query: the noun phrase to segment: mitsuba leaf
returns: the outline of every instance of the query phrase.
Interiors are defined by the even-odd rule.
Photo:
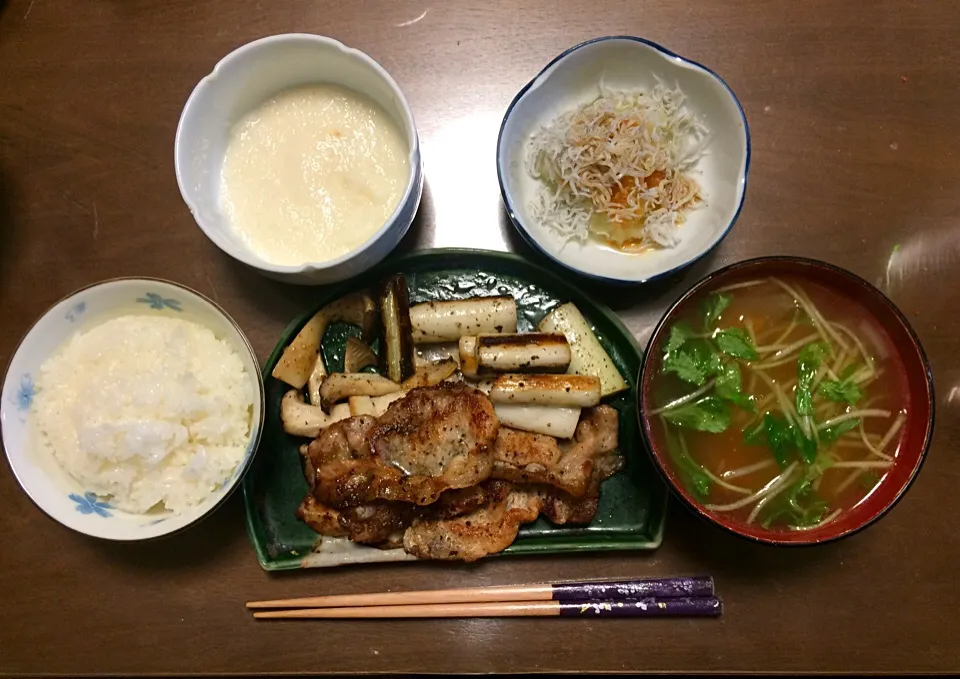
[[[752,427],[743,431],[744,441],[747,445],[764,445],[766,441],[765,432],[765,423],[761,420],[760,424]]]
[[[813,342],[804,346],[801,350],[799,357],[800,361],[811,362],[817,366],[819,366],[828,353],[828,347],[822,342]]]
[[[730,362],[723,365],[721,371],[716,378],[715,387],[715,392],[717,396],[752,412],[755,410],[751,396],[743,393],[740,370],[736,363]]]
[[[713,396],[707,396],[696,401],[670,410],[663,413],[663,417],[676,426],[714,433],[719,433],[725,431],[730,426],[731,414],[726,404],[718,398]]]
[[[854,419],[845,420],[835,425],[828,427],[819,431],[819,438],[822,443],[831,443],[837,440],[839,437],[857,427],[861,421],[858,417]]]
[[[828,508],[828,504],[817,496],[813,488],[813,482],[819,473],[812,474],[808,473],[792,484],[771,501],[765,510],[762,524],[764,528],[769,528],[775,521],[782,520],[788,527],[796,529],[813,526],[820,522]]]
[[[700,338],[688,339],[676,350],[666,355],[662,368],[663,372],[673,372],[682,380],[701,386],[705,383],[708,377],[718,374],[723,370],[723,363],[712,346],[707,340]]]
[[[722,359],[710,342],[706,340],[695,340],[695,350],[698,356],[702,361],[708,376],[720,375],[724,369],[724,365]]]
[[[667,429],[666,435],[667,451],[674,465],[684,484],[691,493],[705,500],[709,494],[711,486],[711,479],[689,454],[681,433],[673,434]]]
[[[720,350],[724,353],[733,357],[745,360],[756,360],[759,356],[756,349],[746,331],[740,328],[728,328],[715,333],[714,338]]]
[[[764,432],[767,443],[771,449],[774,456],[781,468],[787,467],[794,451],[796,441],[793,431],[793,427],[783,418],[772,413],[766,413],[763,418]]]
[[[665,356],[673,353],[680,349],[687,340],[694,334],[692,329],[686,323],[677,323],[671,327],[667,343],[664,349]]]
[[[713,293],[706,298],[702,305],[704,327],[708,330],[714,326],[721,316],[722,312],[728,307],[732,300],[730,295],[722,293]]]
[[[750,445],[760,445],[767,443],[780,467],[785,468],[798,454],[802,461],[811,466],[817,460],[817,444],[813,439],[806,437],[798,427],[792,425],[780,415],[768,412],[764,416],[760,425],[744,431],[744,441]]]
[[[671,372],[675,374],[682,380],[696,385],[701,386],[705,383],[707,375],[703,366],[697,362],[696,358],[692,353],[683,351],[675,351],[667,356],[663,363],[662,370],[665,372]]]
[[[804,462],[811,465],[816,460],[817,454],[817,443],[812,439],[806,437],[798,427],[792,427],[794,442]]]
[[[847,378],[836,380],[824,380],[818,385],[817,393],[829,400],[835,402],[853,405],[862,398],[863,394],[858,385],[853,382],[848,376]]]
[[[818,370],[827,352],[826,348],[821,342],[806,344],[800,352],[798,363],[798,380],[795,394],[796,408],[800,415],[812,415],[814,411],[812,400],[813,396],[812,389]]]

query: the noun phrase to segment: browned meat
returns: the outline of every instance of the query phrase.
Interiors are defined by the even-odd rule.
[[[392,404],[379,420],[366,416],[355,417],[336,423],[322,432],[306,449],[312,467],[307,473],[308,480],[312,480],[313,492],[320,501],[337,508],[364,505],[380,500],[400,501],[423,505],[433,503],[445,490],[469,487],[486,479],[492,466],[492,449],[499,427],[492,405],[480,392],[461,384],[442,384],[434,387],[414,389],[404,398]]]
[[[596,459],[591,483],[588,489],[588,493],[597,490],[601,482],[609,478],[623,469],[625,461],[622,455],[618,450],[614,450]]]
[[[617,450],[609,450],[594,459],[593,468],[586,491],[582,497],[577,497],[555,487],[541,486],[542,506],[541,511],[550,521],[558,525],[569,524],[589,524],[596,514],[599,504],[599,490],[602,482],[622,469],[624,460]],[[609,445],[609,441],[604,442],[601,436],[599,446],[605,448]]]
[[[516,538],[520,525],[537,519],[541,500],[538,493],[514,488],[502,498],[461,516],[451,519],[419,519],[405,532],[403,543],[405,551],[423,559],[474,561],[487,555],[501,551],[511,544]]]
[[[303,521],[319,534],[330,537],[346,537],[355,542],[387,548],[398,547],[402,544],[403,532],[410,524],[414,517],[414,506],[401,503],[379,503],[338,510],[322,504],[313,495],[307,495],[296,511],[296,516]]]
[[[354,542],[386,548],[393,548],[401,546],[405,529],[411,524],[416,512],[416,507],[407,503],[393,502],[380,502],[341,510],[339,520],[347,537]]]
[[[482,506],[503,500],[510,491],[512,486],[509,482],[497,480],[488,480],[480,484],[468,488],[445,491],[436,502],[428,507],[428,517],[434,519],[443,519],[454,518],[474,511]]]
[[[494,450],[494,462],[491,477],[518,482],[546,484],[558,488],[575,497],[584,497],[590,490],[595,470],[604,473],[602,467],[620,468],[620,456],[617,451],[619,419],[617,411],[610,406],[602,405],[586,410],[577,427],[574,439],[567,441],[559,441],[553,437],[514,430],[505,427],[501,428]]]
[[[541,511],[551,522],[558,525],[571,524],[589,524],[593,519],[597,511],[599,500],[599,495],[588,496],[581,498],[577,498],[561,490],[545,488],[541,493]]]
[[[519,482],[533,480],[529,477],[545,477],[550,471],[558,468],[562,455],[558,442],[555,437],[527,432],[501,426],[494,449],[493,476]]]
[[[324,430],[306,449],[306,476],[317,499],[326,504],[341,507],[368,503],[377,497],[367,497],[366,492],[378,472],[387,475],[395,474],[396,470],[384,469],[372,455],[367,440],[369,433],[375,425],[376,419],[370,416],[357,416],[338,422]],[[350,494],[355,487],[357,492]]]
[[[442,478],[443,490],[468,487],[486,479],[492,466],[492,448],[497,436],[499,424],[491,402],[480,392],[463,384],[442,383],[433,387],[414,389],[404,398],[392,404],[380,419],[371,437],[371,446],[375,453],[389,465],[412,477]],[[436,500],[435,494],[428,502]]]
[[[348,538],[356,542],[385,548],[402,547],[404,530],[419,516],[428,516],[434,519],[449,519],[472,512],[485,505],[501,501],[511,491],[511,484],[504,481],[488,480],[477,485],[462,489],[449,490],[441,494],[438,501],[424,508],[404,502],[383,502],[342,509],[339,513],[339,523]]]
[[[321,535],[333,537],[341,537],[346,534],[340,523],[340,515],[337,510],[322,504],[314,497],[308,494],[297,508],[296,516]]]
[[[358,416],[333,424],[304,449],[305,474],[312,491],[298,510],[298,516],[323,535],[345,536],[356,542],[385,548],[400,546],[419,558],[471,561],[505,549],[514,541],[521,526],[543,514],[556,524],[589,524],[597,511],[600,483],[621,468],[623,460],[617,450],[618,413],[605,405],[584,411],[573,440],[567,441],[500,427],[488,398],[464,384],[445,384],[416,390],[393,404],[381,418]]]

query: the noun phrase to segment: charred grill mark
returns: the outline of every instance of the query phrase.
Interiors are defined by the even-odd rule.
[[[563,334],[555,333],[524,333],[520,334],[496,335],[478,335],[478,348],[493,348],[514,349],[532,346],[540,346],[547,347],[551,345],[566,346],[568,342]]]

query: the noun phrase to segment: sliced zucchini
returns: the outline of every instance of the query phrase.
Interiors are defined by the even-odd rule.
[[[577,307],[572,303],[567,303],[555,309],[540,322],[537,329],[543,332],[562,333],[567,337],[571,350],[571,361],[567,371],[570,374],[598,376],[601,383],[601,396],[606,397],[627,390],[629,386]]]

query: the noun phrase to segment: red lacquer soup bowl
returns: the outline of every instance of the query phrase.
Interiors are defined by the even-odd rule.
[[[878,521],[902,498],[919,471],[931,442],[934,419],[933,383],[929,365],[918,339],[899,309],[875,287],[847,271],[819,261],[792,257],[765,257],[733,264],[700,280],[668,309],[653,334],[639,374],[638,415],[646,446],[658,470],[679,499],[700,517],[746,539],[774,545],[815,545],[848,536]],[[705,377],[679,378],[678,363],[702,355],[676,337],[667,349],[679,323],[687,336],[716,352],[715,366],[736,364],[743,375],[742,393],[750,402],[743,406],[717,391],[723,369],[705,367]],[[826,348],[828,358],[816,359],[813,382],[806,381],[796,347],[809,342]],[[739,356],[740,364],[725,352],[739,353],[738,345],[719,342],[725,332],[750,341],[754,356]],[[677,399],[663,396],[668,380],[689,390]],[[845,402],[843,389],[835,390],[844,381],[864,386]],[[727,420],[719,434],[709,426],[717,408]],[[800,405],[801,383],[820,405]],[[788,440],[778,434],[777,422],[796,435]],[[767,455],[771,459],[749,462],[743,455]],[[753,395],[750,389],[764,390],[764,381],[770,389],[766,395]],[[792,314],[792,322],[770,320]],[[738,416],[743,430],[734,427]]]

